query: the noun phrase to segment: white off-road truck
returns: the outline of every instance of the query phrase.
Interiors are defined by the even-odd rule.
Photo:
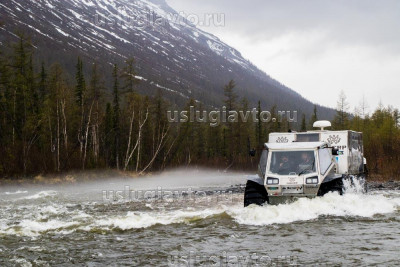
[[[328,131],[324,129],[331,126],[330,121],[316,121],[313,126],[319,130],[305,132],[271,133],[269,137],[269,142],[265,144],[260,159],[258,175],[248,179],[245,190],[244,203],[245,207],[254,204],[259,205],[284,203],[302,197],[312,198],[317,196],[321,196],[332,191],[344,194],[344,179],[360,179],[366,185],[365,179],[367,175],[366,160],[363,154],[363,138],[362,133],[348,130],[344,131]]]

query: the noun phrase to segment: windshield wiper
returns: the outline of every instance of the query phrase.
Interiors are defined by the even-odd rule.
[[[299,176],[303,174],[307,171],[309,171],[309,169],[306,169],[302,171],[297,175]]]
[[[298,176],[299,176],[307,172],[308,171],[313,171],[314,166],[315,162],[315,159],[312,164],[312,169],[305,169],[298,174]]]

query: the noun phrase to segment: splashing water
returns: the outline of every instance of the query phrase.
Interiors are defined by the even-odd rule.
[[[354,176],[350,176],[349,179],[344,179],[343,181],[344,189],[344,193],[347,194],[349,193],[358,194],[366,193],[366,182],[365,178],[361,178]]]
[[[58,193],[54,191],[44,191],[24,198],[21,200],[37,200],[46,201],[42,205],[33,209],[28,204],[19,221],[12,222],[12,217],[4,220],[0,226],[0,233],[24,236],[36,236],[51,232],[55,233],[65,231],[90,231],[94,229],[109,231],[116,229],[124,230],[146,228],[158,225],[165,225],[181,223],[188,223],[194,220],[201,220],[211,217],[226,214],[236,223],[244,225],[259,225],[286,224],[299,221],[308,221],[315,220],[322,216],[328,216],[345,217],[349,216],[370,218],[378,214],[386,214],[395,212],[400,207],[400,197],[394,197],[390,198],[380,194],[363,194],[364,184],[357,179],[350,179],[345,181],[345,193],[342,197],[337,193],[329,193],[322,197],[312,199],[301,198],[294,202],[288,204],[257,206],[253,205],[243,209],[242,202],[224,203],[213,206],[208,205],[190,206],[178,206],[168,210],[134,211],[128,211],[124,214],[117,213],[112,215],[105,215],[97,211],[96,203],[90,203],[82,210],[71,210],[64,204],[51,203],[50,197],[54,198]],[[118,210],[119,205],[113,205],[113,209]],[[152,205],[146,204],[147,208]]]

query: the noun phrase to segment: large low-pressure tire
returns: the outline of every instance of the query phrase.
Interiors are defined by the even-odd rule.
[[[344,191],[344,187],[343,178],[339,178],[341,179],[336,179],[332,181],[326,183],[322,183],[318,193],[318,196],[323,196],[328,193],[331,192],[336,192],[340,194],[341,195],[343,195]]]
[[[246,185],[244,197],[244,207],[246,207],[252,204],[255,204],[260,206],[263,205],[269,201],[268,196],[268,194],[264,186],[250,180],[248,180]]]

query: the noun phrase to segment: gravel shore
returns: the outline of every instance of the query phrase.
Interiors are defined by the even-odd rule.
[[[368,182],[368,188],[371,190],[400,190],[400,181],[396,181],[380,182],[370,181],[372,182]]]

